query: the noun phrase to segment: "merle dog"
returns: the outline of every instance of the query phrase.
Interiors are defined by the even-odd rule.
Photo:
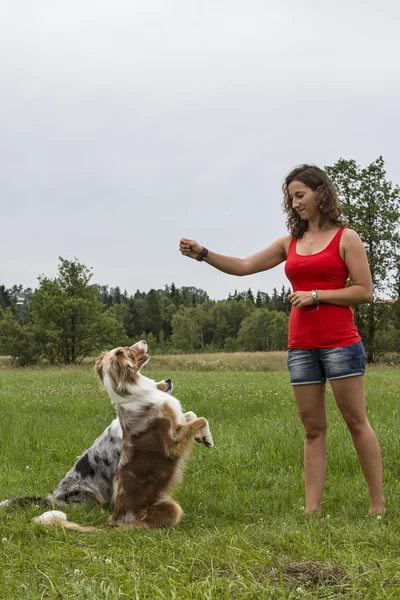
[[[149,528],[172,527],[179,523],[183,514],[182,508],[173,498],[173,491],[181,479],[184,467],[196,438],[209,448],[214,446],[208,422],[204,417],[198,417],[192,412],[184,412],[179,400],[157,388],[153,381],[140,373],[140,369],[149,361],[147,341],[142,340],[129,347],[119,347],[102,354],[96,364],[96,371],[111,401],[117,409],[122,432],[122,450],[114,483],[113,514],[108,524],[97,526],[85,526],[68,520],[66,514],[60,511],[49,510],[33,520],[43,525],[61,525],[65,528],[86,532],[90,532],[121,525],[131,528]],[[82,467],[90,472],[90,466],[87,461]],[[95,474],[88,472],[88,478]]]
[[[10,499],[0,502],[0,507],[15,505],[25,505],[33,503],[42,504],[50,506],[64,506],[72,502],[76,503],[97,502],[103,504],[111,504],[113,495],[113,481],[117,471],[120,458],[122,443],[122,431],[119,419],[117,417],[94,442],[90,448],[80,457],[71,469],[62,479],[52,494],[36,497],[29,496]],[[173,386],[170,379],[166,379],[154,384],[157,389],[166,392],[172,392]]]

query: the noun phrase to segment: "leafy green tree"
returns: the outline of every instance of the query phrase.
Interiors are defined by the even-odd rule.
[[[126,332],[129,338],[133,340],[139,339],[142,332],[148,333],[149,331],[146,306],[145,299],[137,295],[137,292],[135,296],[128,301],[128,310],[129,310],[126,323]]]
[[[113,315],[117,318],[118,322],[122,325],[126,333],[129,325],[129,309],[128,304],[124,303],[116,303],[111,306],[108,310],[108,314]]]
[[[180,303],[187,307],[196,305],[201,303],[208,299],[207,293],[203,290],[199,288],[192,286],[184,286],[180,288],[179,293],[180,299]]]
[[[160,300],[161,325],[160,338],[160,344],[165,346],[171,337],[172,331],[172,316],[177,312],[177,307],[173,301],[169,294],[164,294]]]
[[[214,341],[215,331],[213,320],[213,310],[216,303],[211,300],[207,299],[199,305],[197,305],[194,316],[198,324],[200,330],[201,348],[203,349],[206,347],[211,347]]]
[[[195,313],[196,309],[192,307],[190,308],[181,306],[177,312],[172,316],[172,326],[173,332],[171,338],[173,348],[182,350],[186,352],[192,352],[201,347],[201,329],[195,317]]]
[[[0,351],[6,355],[11,356],[14,361],[20,366],[25,366],[37,363],[40,357],[41,349],[34,332],[33,328],[29,325],[24,326],[19,323],[13,313],[9,306],[6,310],[1,312],[0,317]]]
[[[239,350],[238,346],[238,342],[236,338],[228,337],[227,337],[225,341],[224,348],[223,348],[225,352],[235,352]]]
[[[109,307],[113,305],[113,299],[112,295],[109,291],[109,286],[105,285],[94,284],[94,287],[97,291],[98,296],[102,303]]]
[[[282,351],[287,349],[288,339],[288,316],[283,312],[277,312],[274,316],[272,320],[270,325],[271,329],[270,328],[271,351]]]
[[[238,336],[238,346],[248,351],[263,351],[280,350],[287,347],[287,329],[288,317],[283,313],[269,310],[264,307],[255,311],[243,320]]]
[[[246,301],[242,298],[234,302],[227,300],[217,302],[212,309],[211,315],[213,328],[213,337],[212,342],[215,347],[223,349],[227,338],[236,338],[238,334],[242,321],[255,310],[255,305],[250,300]]]
[[[393,277],[399,255],[400,241],[399,229],[400,223],[400,188],[387,181],[383,158],[379,158],[363,169],[353,160],[340,159],[331,167],[326,167],[327,172],[334,182],[338,191],[342,206],[343,212],[348,221],[350,227],[356,230],[364,244],[368,258],[374,287],[375,300],[382,294],[386,294],[393,284]],[[374,343],[378,319],[375,301],[370,304],[358,314],[367,314],[366,343],[368,363],[374,361]]]
[[[205,347],[211,345],[213,341],[214,328],[212,318],[213,302],[209,300],[205,300],[204,302],[193,307],[180,306],[178,310],[172,317],[172,332],[171,339],[173,348],[192,352],[196,350],[204,350]]]
[[[96,288],[90,284],[92,275],[91,270],[77,260],[69,261],[60,257],[59,273],[56,278],[39,277],[39,287],[32,297],[30,318],[37,338],[41,342],[43,356],[52,362],[75,363],[81,362],[85,357],[106,347],[112,347],[127,342],[123,327],[114,314],[108,311],[99,299]]]
[[[4,285],[0,285],[0,310],[5,310],[6,308],[11,306],[11,295],[10,290],[6,289]]]
[[[397,353],[400,347],[400,298],[393,303],[392,308],[392,321],[397,333],[395,344],[396,350]]]

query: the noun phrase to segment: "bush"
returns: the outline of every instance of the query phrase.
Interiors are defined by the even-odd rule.
[[[37,340],[30,326],[28,325],[20,325],[16,320],[10,308],[2,313],[0,321],[0,345],[3,352],[12,357],[13,361],[19,366],[26,366],[36,364],[40,360],[41,350]]]

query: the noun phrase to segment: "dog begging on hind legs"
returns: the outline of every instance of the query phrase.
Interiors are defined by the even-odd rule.
[[[110,521],[113,526],[123,525],[133,528],[155,528],[176,526],[184,515],[182,509],[172,498],[173,491],[180,480],[185,462],[189,455],[195,440],[200,441],[210,448],[214,446],[207,419],[196,416],[193,412],[183,413],[180,401],[155,387],[154,382],[141,374],[140,369],[148,362],[147,343],[143,340],[130,347],[120,347],[104,353],[97,360],[96,371],[112,402],[116,406],[122,430],[122,452],[114,484],[114,510]],[[87,527],[69,522],[61,511],[49,511],[34,520],[42,524],[60,524],[64,527],[81,531],[94,531],[105,527]]]

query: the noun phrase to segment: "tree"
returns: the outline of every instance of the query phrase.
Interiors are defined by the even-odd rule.
[[[248,351],[264,351],[281,350],[287,347],[287,333],[288,317],[283,313],[263,308],[256,310],[242,321],[238,337],[238,346]]]
[[[253,303],[254,305],[255,303],[255,301],[253,293],[251,289],[252,288],[249,288],[246,294],[246,299]]]
[[[187,307],[192,306],[203,303],[208,297],[207,293],[202,289],[191,286],[184,286],[180,288],[179,295],[180,303]]]
[[[262,298],[260,290],[258,290],[255,302],[256,308],[262,308],[263,304],[263,298]]]
[[[326,167],[326,171],[335,184],[341,201],[343,213],[348,221],[350,227],[355,229],[359,235],[365,247],[370,267],[374,289],[374,301],[357,313],[358,325],[364,313],[366,316],[366,345],[368,362],[374,362],[374,343],[379,315],[376,305],[376,301],[381,293],[386,294],[393,285],[392,279],[398,258],[400,246],[399,226],[400,222],[400,188],[387,181],[383,158],[380,157],[365,168],[361,168],[354,160],[341,159],[331,167]]]
[[[288,328],[288,316],[282,312],[277,312],[274,316],[270,324],[271,348],[272,352],[273,351],[287,350]]]
[[[171,338],[173,347],[188,352],[192,352],[201,346],[201,329],[194,316],[196,309],[181,306],[177,312],[172,316],[172,326],[173,332]]]
[[[177,307],[174,303],[170,295],[166,294],[161,297],[160,301],[161,323],[162,328],[160,334],[160,344],[166,344],[170,339],[172,332],[172,325],[171,323],[173,314],[177,311]]]
[[[6,289],[4,285],[0,285],[0,309],[5,310],[6,308],[11,306],[11,295],[10,290]]]
[[[161,317],[160,302],[160,295],[155,289],[151,289],[146,296],[145,300],[145,304],[147,313],[148,325],[149,329],[155,336],[158,341],[162,323]]]
[[[126,325],[126,333],[131,340],[141,339],[141,332],[149,332],[145,299],[137,295],[136,293],[134,298],[130,298],[128,305],[129,310]]]
[[[50,279],[43,276],[39,278],[39,287],[32,296],[30,317],[34,331],[41,344],[43,356],[52,362],[79,363],[87,356],[104,348],[122,344],[127,342],[123,327],[115,315],[107,310],[98,297],[98,291],[90,282],[92,275],[91,270],[77,260],[69,261],[60,257],[59,274],[55,279]]]
[[[236,338],[238,334],[243,319],[256,310],[253,302],[241,299],[234,302],[227,300],[219,301],[213,306],[211,315],[213,328],[213,335],[212,344],[219,348],[224,348],[226,339],[229,338]]]
[[[20,366],[25,366],[38,362],[41,353],[41,349],[31,326],[24,326],[19,323],[9,307],[0,313],[0,352],[10,356]]]
[[[128,304],[124,303],[115,303],[107,310],[108,314],[114,314],[119,322],[123,327],[126,332],[129,325],[129,309]]]
[[[168,292],[171,299],[175,306],[178,307],[180,303],[180,294],[179,290],[177,290],[175,285],[176,284],[172,283],[170,288],[167,288],[167,292]]]

